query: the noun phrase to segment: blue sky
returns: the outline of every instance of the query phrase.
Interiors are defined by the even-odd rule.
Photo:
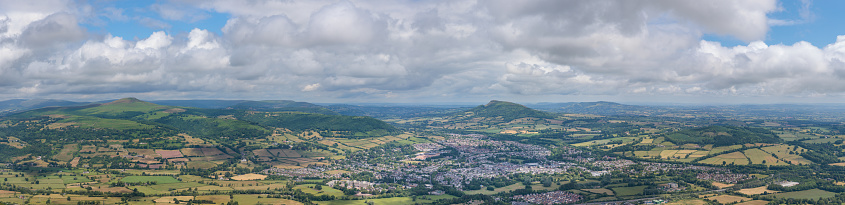
[[[826,0],[824,1],[815,1],[811,3],[809,10],[811,17],[804,22],[793,25],[785,26],[773,26],[769,36],[766,41],[769,44],[781,43],[786,44],[790,44],[800,41],[806,41],[818,46],[832,44],[836,40],[835,36],[845,34],[845,28],[842,21],[845,17],[845,13],[840,10],[845,7],[845,2],[841,1],[836,1]],[[801,1],[782,2],[786,10],[774,13],[771,16],[775,18],[784,19],[802,19],[799,13],[802,7]]]
[[[315,102],[409,103],[430,102],[483,102],[493,99],[527,102],[606,101],[651,103],[796,103],[841,102],[845,94],[845,36],[837,43],[837,37],[845,34],[845,27],[840,22],[845,1],[714,0],[638,1],[610,0],[582,1],[543,0],[524,2],[501,0],[402,1],[352,0],[153,1],[105,0],[85,1],[63,0],[26,1],[0,0],[0,87],[0,99],[27,98],[51,98],[95,100],[134,96],[143,99],[285,99]]]
[[[106,15],[98,16],[95,20],[89,23],[85,23],[82,25],[90,31],[104,34],[106,33],[126,39],[142,39],[150,36],[153,32],[160,31],[164,31],[168,33],[186,33],[195,28],[204,29],[222,36],[221,29],[231,16],[228,14],[197,8],[193,8],[186,6],[177,8],[186,13],[186,18],[169,18],[156,10],[156,5],[161,5],[160,2],[143,0],[135,1],[124,0],[120,1],[104,1],[95,3],[96,7],[101,8],[107,8],[119,11],[120,16]]]
[[[778,1],[781,9],[768,14],[769,18],[784,20],[793,22],[792,24],[784,25],[772,25],[771,29],[763,42],[770,45],[777,44],[793,44],[800,41],[805,41],[817,46],[822,46],[834,43],[836,40],[836,36],[845,34],[845,26],[843,26],[842,19],[845,19],[845,12],[841,12],[841,8],[845,8],[845,2],[828,0],[820,1],[806,1],[793,0],[789,1]],[[721,42],[725,46],[747,45],[748,43],[730,36],[708,34],[702,39]]]

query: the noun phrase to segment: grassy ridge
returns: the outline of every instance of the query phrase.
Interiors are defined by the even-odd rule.
[[[148,129],[160,127],[178,130],[198,136],[211,137],[220,137],[249,138],[269,135],[272,127],[286,128],[292,130],[301,131],[308,130],[326,132],[329,136],[348,137],[364,137],[383,136],[398,133],[396,128],[382,121],[371,117],[341,116],[324,108],[308,103],[289,101],[250,101],[232,107],[276,110],[281,109],[324,109],[320,112],[327,114],[317,114],[294,112],[259,112],[240,110],[185,108],[159,105],[132,98],[125,98],[113,102],[95,105],[76,107],[48,108],[22,113],[16,116],[21,119],[48,116],[61,119],[51,125],[56,128],[71,126],[88,129],[106,129],[125,130]]]

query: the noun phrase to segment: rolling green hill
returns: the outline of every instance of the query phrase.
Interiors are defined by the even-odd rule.
[[[73,107],[56,107],[44,108],[11,115],[0,120],[0,139],[11,137],[19,138],[28,144],[48,142],[59,144],[83,140],[99,140],[105,138],[112,140],[130,140],[142,138],[152,141],[163,141],[179,133],[186,133],[192,136],[216,141],[225,144],[238,144],[240,139],[257,139],[270,136],[275,128],[284,128],[295,131],[317,131],[325,136],[348,137],[352,138],[382,136],[399,133],[396,128],[382,121],[369,117],[330,115],[296,112],[271,112],[229,109],[211,109],[165,106],[143,101],[133,98],[125,98],[111,102]],[[159,145],[168,147],[157,147],[153,144],[144,147],[153,148],[179,148],[170,143]]]
[[[683,130],[665,134],[666,139],[676,144],[686,144],[690,143],[695,144],[713,144],[717,146],[722,146],[743,144],[750,143],[778,143],[783,141],[779,137],[767,129],[761,128],[746,127],[726,126],[710,126],[706,127]]]
[[[544,112],[532,109],[516,103],[493,100],[487,104],[478,106],[460,114],[463,115],[467,115],[471,117],[501,118],[503,121],[508,122],[517,119],[529,117],[534,118],[541,118],[550,119],[555,117],[554,115]]]

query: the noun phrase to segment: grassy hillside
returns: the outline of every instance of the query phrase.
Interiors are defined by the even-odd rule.
[[[538,118],[554,118],[554,115],[544,112],[532,109],[519,104],[508,102],[494,100],[485,105],[481,105],[466,111],[466,114],[470,114],[472,118],[473,117],[478,117],[497,118],[501,117],[505,122],[511,121],[517,119],[529,117]]]
[[[677,144],[686,144],[690,143],[695,144],[713,144],[716,146],[722,146],[743,144],[750,143],[778,143],[783,141],[769,130],[762,128],[741,127],[729,126],[709,126],[707,127],[683,130],[666,134],[665,136],[667,140]]]
[[[24,140],[53,140],[70,139],[83,140],[96,139],[105,136],[118,140],[139,138],[155,138],[170,137],[179,133],[185,133],[196,137],[236,143],[237,139],[254,139],[269,136],[275,127],[298,131],[308,130],[322,132],[327,136],[356,137],[383,136],[396,133],[397,129],[390,125],[374,118],[289,112],[268,112],[231,109],[207,109],[167,106],[146,102],[133,98],[126,98],[107,103],[73,107],[51,107],[21,113],[5,118],[8,125],[0,128],[0,136],[20,136]],[[284,104],[302,106],[317,106],[312,104],[289,101],[270,101],[257,104],[269,109],[273,106]]]

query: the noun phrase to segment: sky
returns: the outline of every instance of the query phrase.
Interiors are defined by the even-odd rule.
[[[86,101],[134,97],[144,100],[202,99],[290,100],[326,103],[406,103],[485,102],[493,99],[520,102],[553,102],[608,101],[638,103],[845,103],[845,13],[845,1],[707,0],[596,0],[582,1],[536,0],[199,0],[148,1],[138,0],[0,0],[0,100],[41,98]]]

